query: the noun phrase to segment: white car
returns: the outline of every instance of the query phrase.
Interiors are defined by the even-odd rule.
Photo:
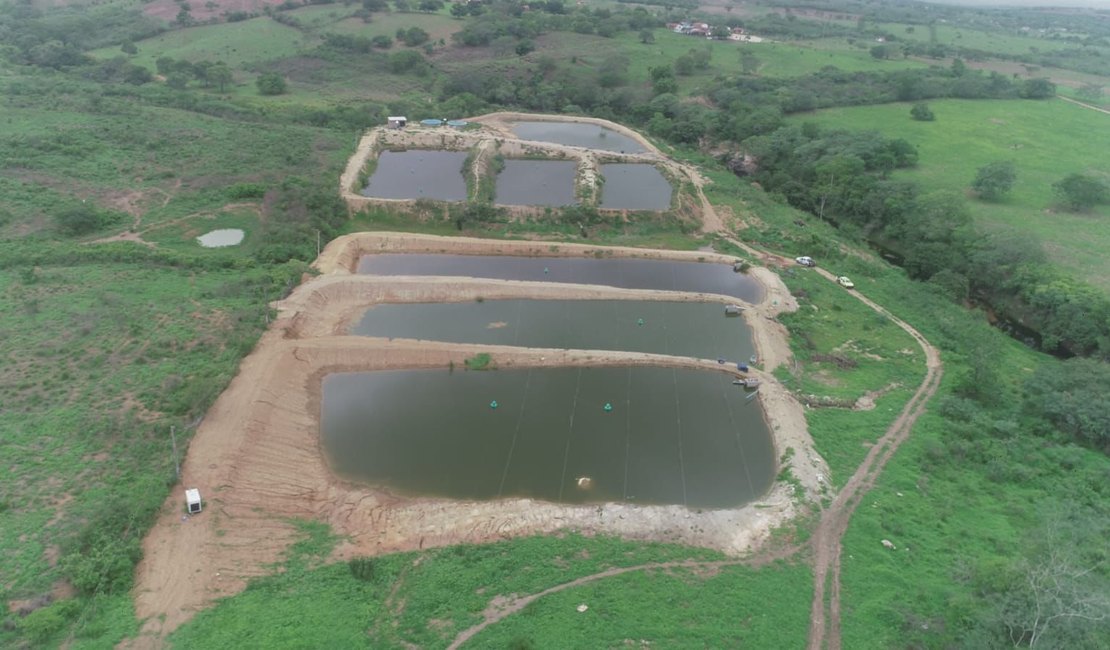
[[[839,276],[835,279],[842,287],[850,289],[854,288],[854,284],[851,279],[846,276]]]
[[[795,261],[799,264],[803,266],[810,267],[815,267],[816,263],[811,257],[807,256],[795,257]]]

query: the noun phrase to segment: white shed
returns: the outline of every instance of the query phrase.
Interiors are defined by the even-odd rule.
[[[404,128],[407,124],[407,118],[403,116],[389,116],[387,118],[388,126],[392,128]]]
[[[194,488],[185,490],[187,509],[189,514],[196,514],[201,512],[202,508],[202,503],[199,489]]]

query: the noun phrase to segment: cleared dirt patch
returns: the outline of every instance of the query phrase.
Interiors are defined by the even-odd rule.
[[[358,370],[462,367],[466,358],[486,351],[500,368],[581,366],[667,365],[722,371],[716,361],[631,353],[448,344],[334,335],[353,314],[378,300],[411,301],[442,299],[444,295],[529,296],[545,290],[551,299],[603,295],[674,300],[675,292],[637,292],[601,287],[473,280],[352,276],[349,270],[361,250],[499,253],[556,247],[565,254],[586,255],[597,248],[394,234],[364,234],[339,239],[329,245],[316,266],[326,274],[301,286],[289,299],[277,304],[281,315],[240,367],[240,373],[212,408],[196,433],[183,468],[182,482],[165,505],[161,517],[146,540],[135,592],[137,615],[146,622],[136,646],[151,646],[216,598],[239,592],[249,578],[268,572],[294,537],[290,517],[325,521],[347,540],[336,550],[337,559],[570,529],[712,547],[734,555],[747,553],[768,539],[771,529],[794,516],[799,508],[788,485],[778,484],[761,502],[736,509],[698,512],[677,506],[637,506],[621,504],[574,506],[519,499],[483,502],[412,498],[341,481],[331,473],[321,452],[318,433],[321,378],[328,373]],[[813,495],[821,492],[818,476],[828,472],[812,448],[800,405],[768,375],[762,374],[761,403],[774,434],[778,452],[793,446],[792,471]],[[768,285],[765,302],[745,311],[759,346],[784,334],[769,325],[786,287]],[[191,518],[181,515],[181,489],[197,486],[208,503],[204,514]],[[601,249],[617,255],[685,258],[696,254],[632,249]],[[776,356],[759,347],[761,358]],[[686,299],[713,299],[697,294]]]

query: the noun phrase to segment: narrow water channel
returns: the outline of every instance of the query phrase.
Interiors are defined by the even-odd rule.
[[[486,300],[481,302],[402,304],[381,304],[368,309],[352,328],[350,333],[367,336],[529,347],[616,350],[654,353],[708,359],[722,358],[732,362],[746,361],[754,352],[750,331],[742,317],[726,316],[724,305],[709,303],[602,300]]]
[[[358,273],[380,275],[455,276],[495,279],[605,285],[622,288],[712,293],[729,296],[757,304],[762,298],[762,287],[756,280],[744,274],[735,272],[727,264],[621,258],[523,257],[487,255],[411,254],[376,254],[361,256],[358,267]]]

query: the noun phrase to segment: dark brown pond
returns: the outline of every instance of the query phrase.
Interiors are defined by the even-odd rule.
[[[465,499],[524,497],[567,503],[612,502],[685,505],[694,508],[731,508],[757,499],[771,486],[776,470],[773,443],[758,406],[723,373],[643,367],[634,368],[564,368],[503,371],[425,370],[333,374],[324,378],[321,427],[324,449],[339,474],[406,494]]]

